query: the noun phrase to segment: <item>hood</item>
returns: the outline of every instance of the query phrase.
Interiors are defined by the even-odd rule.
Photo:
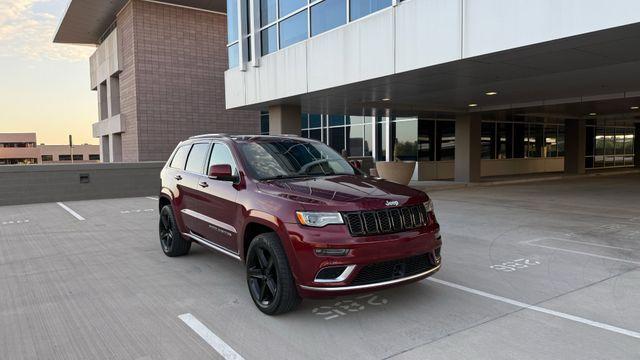
[[[419,203],[429,199],[424,192],[405,186],[383,180],[349,175],[336,176],[284,179],[258,183],[258,188],[265,193],[300,203],[306,210],[332,210],[347,211],[380,209]]]

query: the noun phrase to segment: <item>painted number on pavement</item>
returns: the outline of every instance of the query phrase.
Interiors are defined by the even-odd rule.
[[[498,271],[509,272],[517,271],[518,270],[527,268],[533,266],[539,265],[540,261],[533,259],[520,258],[522,259],[518,259],[501,263],[502,264],[491,265],[490,268]]]
[[[368,294],[352,299],[342,300],[337,302],[332,306],[323,306],[317,307],[312,310],[313,314],[323,317],[325,320],[329,320],[343,316],[365,310],[367,305],[372,306],[378,306],[387,304],[388,300],[377,295],[373,294]]]

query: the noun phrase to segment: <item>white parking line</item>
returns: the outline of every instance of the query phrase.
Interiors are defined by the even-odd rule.
[[[435,278],[428,278],[428,280],[466,292],[494,300],[509,304],[518,307],[543,313],[576,322],[595,327],[613,332],[640,339],[640,333],[607,324],[568,314],[533,305],[489,293],[446,281]]]
[[[151,200],[158,201],[159,199],[160,198],[156,197],[148,196],[150,197],[146,197],[146,198]]]
[[[525,242],[526,245],[532,246],[565,252],[582,255],[598,258],[610,260],[620,262],[628,263],[636,265],[640,265],[640,262],[638,261],[629,260],[613,257],[601,255],[585,252],[560,248],[551,246],[536,244],[529,242]]]
[[[180,319],[193,330],[226,360],[234,359],[235,360],[243,360],[245,359],[233,349],[190,313],[186,313],[179,316]]]
[[[58,205],[68,212],[77,219],[81,221],[83,221],[86,219],[84,218],[73,210],[61,202],[57,202]]]
[[[587,245],[590,246],[600,247],[628,251],[636,251],[636,249],[626,248],[613,246],[594,243],[575,240],[566,239],[554,238],[549,238],[549,240],[568,242]],[[537,239],[539,240],[528,241],[527,243],[539,241],[545,239]]]

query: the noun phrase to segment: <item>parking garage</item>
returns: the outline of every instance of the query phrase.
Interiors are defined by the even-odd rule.
[[[0,324],[0,346],[7,358],[123,358],[228,358],[353,359],[500,358],[635,358],[640,351],[640,289],[640,243],[639,173],[632,173],[505,185],[458,188],[432,192],[444,241],[442,270],[433,278],[398,288],[327,300],[305,300],[296,311],[279,317],[266,317],[253,306],[247,290],[243,266],[233,259],[194,245],[189,256],[169,259],[162,254],[157,236],[157,197],[145,197],[76,201],[0,207]]]

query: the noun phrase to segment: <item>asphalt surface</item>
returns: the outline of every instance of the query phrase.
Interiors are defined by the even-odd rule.
[[[153,198],[136,198],[65,202],[83,221],[56,203],[0,207],[0,359],[213,359],[220,358],[271,359],[545,359],[639,359],[640,349],[640,175],[624,175],[490,187],[466,188],[432,193],[443,234],[443,269],[431,280],[369,294],[326,300],[304,301],[296,311],[279,317],[266,317],[255,308],[247,291],[242,264],[230,258],[194,245],[189,256],[171,259],[163,255],[157,237],[157,204]]]

